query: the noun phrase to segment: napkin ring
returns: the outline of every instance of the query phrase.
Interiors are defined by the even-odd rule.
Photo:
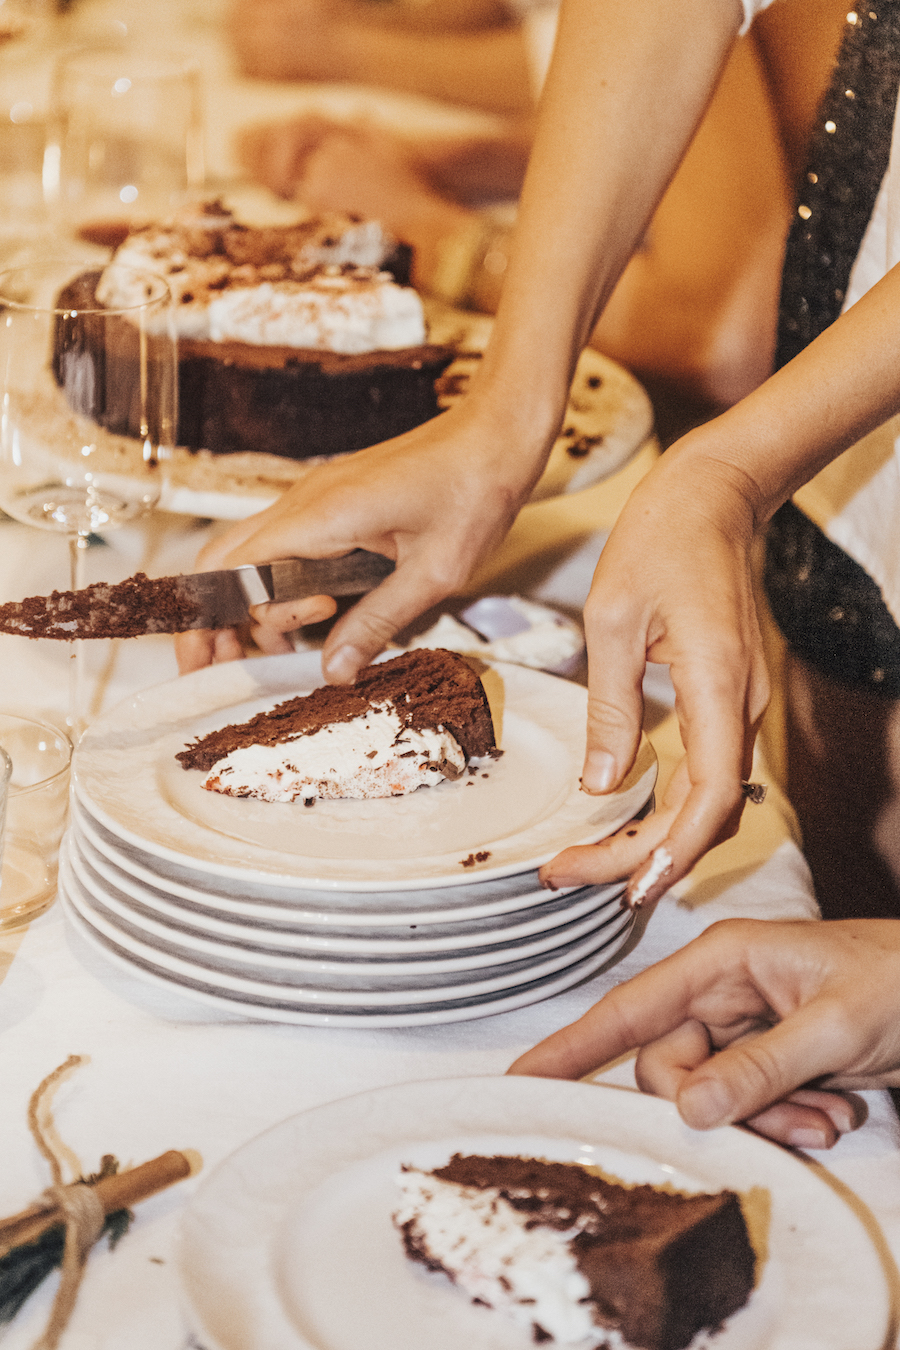
[[[750,803],[758,805],[765,801],[768,789],[767,785],[762,783],[758,783],[742,780],[741,787],[743,794]]]

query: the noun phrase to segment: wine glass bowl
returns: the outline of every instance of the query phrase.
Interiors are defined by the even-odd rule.
[[[56,63],[43,168],[43,186],[47,205],[60,233],[68,231],[102,245],[118,242],[131,223],[164,218],[202,185],[204,174],[200,70],[191,58],[110,42],[102,46],[82,48],[63,53]]]
[[[66,259],[42,261],[0,273],[0,506],[16,520],[65,535],[69,540],[71,590],[83,587],[83,556],[90,536],[122,525],[150,511],[159,499],[177,425],[177,351],[170,293],[165,280],[155,274],[112,264],[104,269],[85,270],[83,263]],[[76,735],[81,723],[77,642],[69,721]]]
[[[168,286],[159,276],[113,265],[102,271],[78,272],[78,265],[64,260],[38,263],[0,273],[0,503],[15,519],[77,537],[120,525],[151,509],[159,499],[164,462],[174,443],[177,389],[176,351]],[[115,300],[108,306],[97,299],[97,291]]]

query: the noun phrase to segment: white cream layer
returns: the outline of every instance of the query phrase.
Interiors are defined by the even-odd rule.
[[[272,802],[311,801],[319,797],[367,799],[407,794],[422,786],[434,786],[447,777],[457,777],[465,767],[465,755],[455,738],[441,727],[430,731],[404,728],[397,713],[386,704],[354,720],[325,727],[312,734],[273,745],[256,745],[237,749],[213,765],[201,786],[233,796],[249,796]]]
[[[131,309],[145,300],[143,283],[126,268],[164,276],[172,294],[175,325],[180,338],[221,342],[231,340],[260,345],[279,345],[349,354],[418,346],[426,341],[426,327],[421,300],[412,288],[399,286],[390,275],[378,270],[395,245],[377,221],[349,222],[316,232],[298,250],[289,267],[298,279],[265,279],[265,265],[238,266],[220,254],[200,256],[187,250],[182,226],[190,225],[196,232],[229,224],[231,216],[186,218],[129,236],[101,277],[96,296],[108,309]],[[342,273],[344,266],[362,269],[356,273]],[[309,275],[312,267],[324,270]]]
[[[536,1323],[561,1344],[594,1347],[612,1336],[594,1323],[590,1304],[582,1301],[590,1297],[590,1287],[571,1254],[568,1244],[579,1228],[561,1231],[544,1226],[526,1227],[534,1216],[514,1209],[496,1188],[481,1189],[444,1181],[412,1168],[397,1176],[403,1199],[392,1217],[397,1228],[413,1221],[415,1234],[423,1239],[428,1251],[469,1295],[501,1311],[526,1328]]]
[[[325,272],[304,283],[266,283],[252,287],[233,287],[215,295],[208,307],[209,338],[217,342],[232,340],[263,346],[287,346],[349,354],[402,349],[423,344],[427,335],[421,299],[412,288],[398,286],[385,272],[363,276]]]

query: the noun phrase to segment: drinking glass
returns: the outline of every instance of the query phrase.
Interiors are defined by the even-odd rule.
[[[202,186],[204,175],[200,69],[190,58],[109,44],[66,52],[56,61],[43,172],[44,194],[58,233],[74,232],[78,236],[100,244],[117,243],[131,224],[167,217],[190,194]]]
[[[83,587],[83,557],[90,535],[121,526],[150,510],[160,497],[165,462],[174,444],[177,419],[177,354],[170,293],[164,280],[155,274],[115,265],[88,271],[70,260],[48,260],[0,273],[0,507],[17,520],[68,536],[71,590]],[[76,738],[80,729],[82,705],[79,683],[83,664],[74,643],[69,718]]]
[[[58,728],[30,718],[0,712],[0,781],[4,762],[12,769],[6,776],[6,826],[0,862],[0,931],[18,927],[50,907],[56,892],[59,849],[67,818],[71,743]]]

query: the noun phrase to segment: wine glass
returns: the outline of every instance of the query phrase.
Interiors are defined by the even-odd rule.
[[[83,559],[89,536],[123,525],[150,510],[160,498],[164,464],[174,445],[177,420],[177,351],[170,293],[164,280],[155,274],[113,264],[101,271],[65,260],[47,260],[0,272],[0,506],[16,520],[68,536],[71,590],[83,587]],[[76,738],[82,726],[81,676],[84,663],[75,642],[71,667],[69,721]]]
[[[79,237],[105,246],[118,243],[132,223],[167,218],[188,196],[202,186],[204,176],[202,106],[199,66],[189,57],[137,47],[128,43],[107,42],[103,46],[74,49],[59,56],[54,70],[48,131],[43,163],[43,186],[46,203],[59,233],[73,232]]]

